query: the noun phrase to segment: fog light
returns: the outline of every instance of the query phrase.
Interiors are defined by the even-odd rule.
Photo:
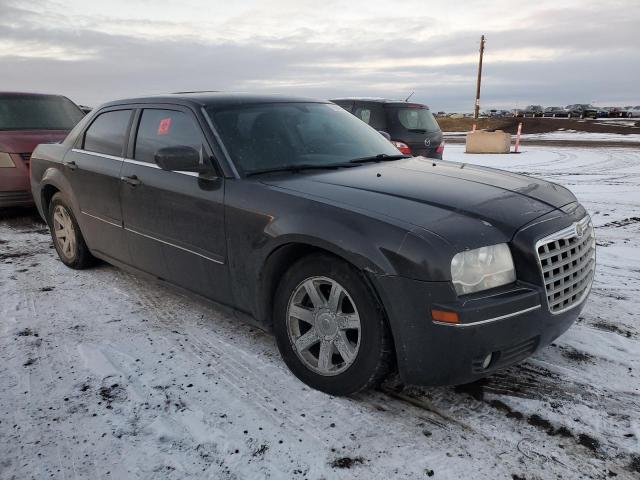
[[[484,359],[482,364],[482,368],[485,369],[487,369],[491,363],[492,362],[493,354],[494,353],[489,353]]]

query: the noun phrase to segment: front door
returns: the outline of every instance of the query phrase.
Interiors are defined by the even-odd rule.
[[[197,119],[189,109],[176,106],[169,108],[145,108],[137,113],[135,121],[137,128],[133,129],[128,154],[122,170],[121,196],[124,225],[133,265],[158,277],[212,299],[223,302],[229,302],[229,285],[226,258],[227,251],[224,224],[224,178],[215,175],[161,170],[155,162],[155,154],[160,148],[180,146],[192,147],[200,152],[205,162],[211,162],[212,156]]]

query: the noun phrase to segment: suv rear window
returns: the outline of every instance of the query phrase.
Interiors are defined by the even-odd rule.
[[[406,129],[410,131],[431,132],[441,130],[438,124],[430,110],[426,108],[400,107],[388,107],[391,116],[395,115],[402,126]]]
[[[70,130],[83,118],[84,114],[75,104],[65,97],[60,96],[28,95],[0,95],[0,130]]]
[[[83,149],[88,151],[115,156],[122,156],[124,142],[131,114],[131,110],[118,110],[114,111],[109,111],[98,115],[86,132],[85,135]]]

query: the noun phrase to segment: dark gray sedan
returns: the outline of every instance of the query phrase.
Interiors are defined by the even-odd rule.
[[[330,102],[285,97],[203,93],[170,95],[111,102],[91,111],[61,144],[40,145],[32,155],[31,182],[34,199],[51,230],[53,242],[62,262],[73,268],[85,268],[100,259],[215,302],[225,304],[274,331],[281,354],[292,372],[309,386],[334,394],[348,394],[375,385],[396,368],[404,382],[435,385],[470,382],[528,357],[563,333],[575,321],[589,293],[595,265],[595,242],[590,217],[569,191],[557,184],[491,169],[404,155],[374,129]]]

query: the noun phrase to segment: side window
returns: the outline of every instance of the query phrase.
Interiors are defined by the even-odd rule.
[[[354,114],[363,121],[377,130],[386,130],[383,107],[378,104],[361,104],[356,107]]]
[[[102,113],[98,115],[85,133],[83,145],[83,149],[88,151],[116,156],[121,156],[131,114],[131,110],[119,110]]]
[[[371,115],[371,110],[367,107],[362,106],[358,106],[355,110],[354,114],[363,121],[368,124],[370,123]]]
[[[154,163],[155,153],[162,148],[176,146],[188,146],[200,151],[203,146],[203,139],[200,129],[188,115],[180,111],[153,109],[145,109],[142,114],[138,129],[134,153],[134,158],[139,161]]]
[[[349,112],[353,113],[353,102],[349,101],[333,101],[333,102]]]
[[[370,118],[369,125],[377,130],[379,130],[387,131],[384,112],[384,107],[380,104],[371,105],[371,113]]]

